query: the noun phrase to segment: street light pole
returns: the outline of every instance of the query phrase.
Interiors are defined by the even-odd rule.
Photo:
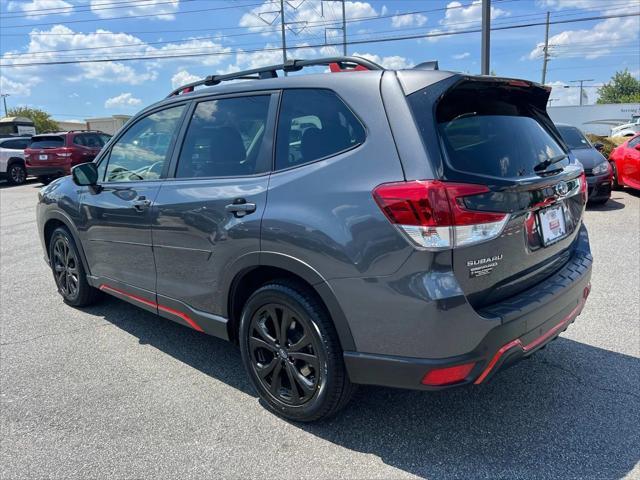
[[[6,97],[11,96],[8,94],[0,94],[1,97],[2,95],[3,100],[5,115],[6,118],[8,115],[8,110],[7,106]]]
[[[569,82],[574,83],[578,83],[580,84],[579,89],[579,105],[582,106],[583,104],[583,84],[584,82],[595,81],[592,79],[581,79],[577,80],[572,80]]]
[[[490,75],[490,31],[491,9],[490,0],[482,0],[482,30],[481,53],[481,75]]]

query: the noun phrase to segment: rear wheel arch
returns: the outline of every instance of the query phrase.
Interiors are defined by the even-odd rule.
[[[52,235],[56,228],[63,227],[67,229],[72,237],[78,250],[87,275],[90,275],[90,267],[87,261],[82,244],[72,223],[66,216],[58,212],[52,212],[50,218],[44,223],[43,232],[43,236],[47,260],[49,260],[49,248]]]
[[[227,327],[230,340],[237,343],[242,309],[252,293],[265,284],[278,280],[293,284],[309,292],[317,299],[331,319],[338,334],[341,346],[344,351],[355,350],[355,344],[344,313],[340,307],[334,294],[327,282],[314,270],[303,263],[285,255],[262,253],[260,265],[244,268],[235,275],[229,287],[226,309],[228,321]]]
[[[12,165],[17,163],[22,165],[24,168],[25,164],[25,160],[23,158],[17,157],[10,157],[7,163],[7,169],[12,166]]]

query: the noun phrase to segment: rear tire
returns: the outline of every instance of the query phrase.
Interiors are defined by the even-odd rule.
[[[12,163],[9,167],[7,171],[7,179],[9,184],[14,185],[20,185],[26,182],[27,173],[25,167],[20,163]]]
[[[341,347],[333,324],[325,310],[313,294],[301,285],[284,280],[267,284],[253,293],[244,306],[240,324],[239,340],[243,363],[250,379],[258,393],[269,409],[288,420],[310,422],[326,418],[334,414],[348,403],[355,389],[349,380],[344,364]]]
[[[49,244],[49,259],[55,282],[59,292],[65,303],[75,307],[83,307],[93,304],[100,296],[100,291],[92,287],[87,281],[85,270],[77,247],[69,231],[64,227],[58,227],[53,231]]]

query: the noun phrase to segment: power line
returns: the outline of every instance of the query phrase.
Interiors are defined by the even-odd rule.
[[[223,38],[219,33],[214,35],[202,36],[176,40],[166,40],[151,42],[142,42],[114,45],[90,47],[83,47],[66,49],[44,50],[33,52],[9,52],[5,54],[5,58],[13,58],[36,57],[44,54],[64,52],[74,52],[100,50],[108,50],[133,47],[144,47],[150,45],[155,45],[172,44],[180,42],[188,43],[192,41],[207,40],[222,40]],[[326,21],[307,22],[306,28],[320,28],[329,25],[339,25],[340,20],[324,20]],[[536,14],[521,15],[494,22],[494,25],[509,25],[513,23],[513,18],[531,18],[540,15]],[[246,32],[224,35],[224,38],[233,37],[256,35],[264,31],[259,32]],[[362,19],[369,19],[374,20],[384,17],[361,17],[347,20],[348,23],[360,21]],[[478,23],[474,20],[448,24],[452,27],[457,27],[471,23]],[[372,32],[377,34],[386,33],[397,32],[397,29],[391,29]],[[277,26],[267,31],[275,33],[280,31],[281,27]],[[424,27],[403,28],[404,31],[417,30],[423,29]],[[393,14],[393,16],[410,15],[418,12],[406,12],[399,14]],[[73,35],[95,35],[95,32],[90,34],[76,33]],[[356,34],[351,37],[363,36],[368,34]],[[255,45],[255,43],[237,45],[235,46]],[[315,35],[319,43],[324,40]],[[57,58],[66,58],[62,55],[58,55]],[[118,33],[118,35],[128,35],[124,33]]]
[[[208,8],[183,11],[172,12],[171,15],[181,15],[185,14],[224,10],[262,5],[262,3],[252,3],[254,4],[242,5],[230,5]],[[46,23],[27,24],[19,25],[13,25],[3,26],[2,28],[31,28],[39,26],[61,25],[60,22],[50,22]],[[112,17],[108,20],[120,20],[149,17],[156,17],[163,14],[154,13],[152,14],[146,14]],[[62,24],[63,25],[91,22],[104,21],[100,18],[90,19],[70,20]]]
[[[157,2],[153,0],[142,0],[134,2],[129,0],[122,2],[113,2],[125,5],[114,5],[109,3],[84,5],[82,10],[78,9],[79,5],[71,5],[67,7],[53,7],[49,9],[27,10],[23,10],[24,14],[16,15],[0,15],[0,21],[8,19],[19,18],[29,18],[35,16],[52,15],[60,15],[74,13],[82,13],[98,11],[119,9],[126,8],[141,8],[166,4],[171,4],[178,5],[172,0]],[[198,0],[182,0],[183,3],[197,1]],[[60,10],[56,12],[46,12],[53,9]],[[100,8],[99,5],[112,5]],[[161,15],[161,13],[155,15]]]
[[[55,65],[74,64],[135,61],[156,60],[178,58],[191,58],[205,56],[232,55],[237,51],[224,51],[222,52],[213,52],[193,53],[177,55],[153,55],[132,57],[104,58],[81,60],[38,62],[11,64],[0,64],[3,67],[18,67],[48,65]],[[453,31],[425,34],[418,34],[390,37],[375,38],[359,40],[352,40],[349,44],[366,44],[408,40],[414,39],[450,36],[473,33],[479,33],[481,29],[476,29]],[[620,18],[636,16],[640,16],[640,13],[627,13],[629,14],[609,15],[602,15],[566,20],[555,20],[550,24],[571,23],[606,19],[609,18]],[[544,25],[547,22],[530,22],[532,23],[493,27],[492,31],[506,30]],[[299,45],[291,48],[314,48],[326,46],[338,46],[342,43],[336,43],[309,45]],[[250,53],[265,52],[277,50],[281,50],[280,46],[272,48],[267,48],[243,51],[243,53]]]

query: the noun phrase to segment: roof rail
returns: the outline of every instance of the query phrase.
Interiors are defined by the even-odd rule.
[[[299,71],[305,67],[316,66],[329,66],[332,71],[369,70],[383,70],[384,68],[376,63],[361,57],[351,56],[337,56],[317,59],[303,60],[291,59],[282,64],[268,66],[221,75],[209,75],[204,79],[184,85],[172,91],[167,98],[179,95],[193,92],[196,86],[213,86],[227,80],[255,79],[278,78],[277,70],[288,72]]]

